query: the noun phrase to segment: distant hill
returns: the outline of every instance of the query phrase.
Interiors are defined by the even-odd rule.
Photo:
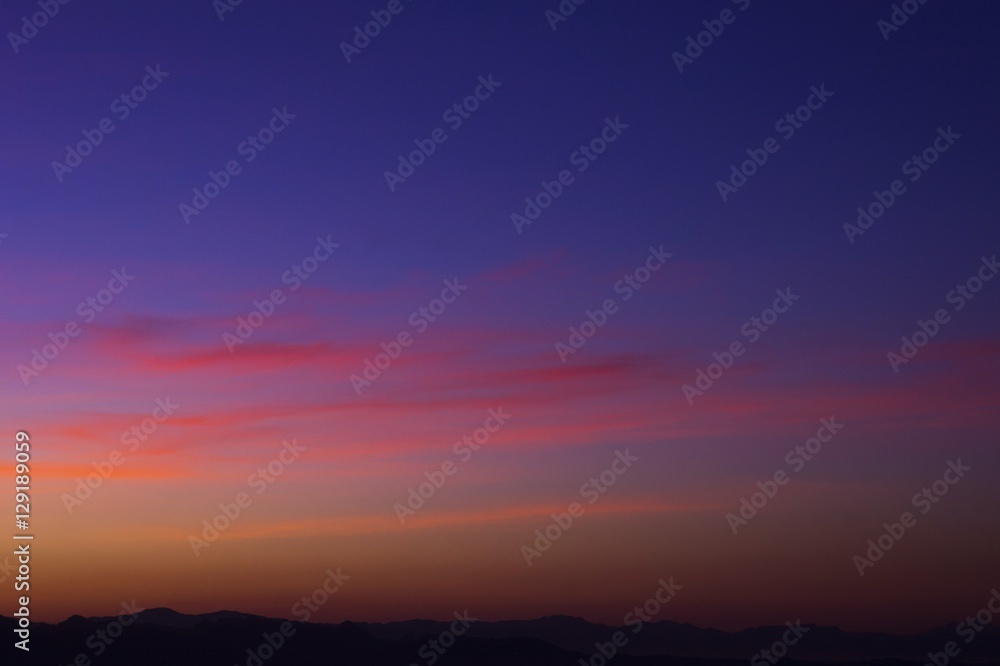
[[[849,633],[836,628],[804,625],[810,629],[789,652],[789,657],[805,660],[823,661],[907,659],[925,664],[928,652],[941,652],[948,641],[957,641],[962,649],[958,663],[969,662],[1000,666],[1000,628],[994,625],[988,627],[969,645],[956,636],[954,625],[910,636],[875,633]],[[737,632],[726,632],[667,621],[646,623],[640,632],[634,634],[631,628],[623,628],[630,640],[621,653],[635,655],[669,655],[684,657],[748,660],[780,638],[788,627],[781,626],[753,628]],[[620,628],[591,623],[576,617],[551,616],[533,620],[476,623],[470,630],[469,636],[488,638],[529,637],[538,639],[569,651],[592,653],[596,642],[605,642]],[[359,624],[378,638],[396,639],[411,635],[430,635],[442,632],[448,623],[417,620],[378,624]]]
[[[5,659],[2,663],[53,666],[108,666],[320,666],[325,664],[371,666],[578,666],[582,663],[600,666],[601,659],[591,660],[597,642],[607,645],[618,628],[588,622],[574,617],[555,616],[526,621],[478,622],[446,648],[433,649],[427,641],[448,630],[449,622],[415,620],[402,622],[321,624],[292,622],[229,611],[189,616],[163,607],[140,612],[135,623],[119,631],[108,627],[115,619],[73,617],[57,625],[33,624],[30,654],[7,647],[16,654],[13,661]],[[735,632],[725,632],[663,621],[645,625],[637,634],[630,628],[621,629],[630,640],[608,663],[619,666],[745,666],[761,650],[779,640],[786,627],[764,627]],[[953,626],[912,636],[844,632],[835,628],[812,627],[779,663],[784,666],[833,665],[924,666],[928,652],[940,652],[947,641],[956,639]],[[963,653],[950,664],[1000,664],[1000,629],[990,625],[968,646],[960,641]],[[0,628],[7,637],[13,637],[14,620],[0,617]]]

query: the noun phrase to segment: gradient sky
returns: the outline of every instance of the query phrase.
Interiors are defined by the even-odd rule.
[[[220,21],[209,0],[166,3],[70,2],[25,44],[0,56],[3,214],[0,218],[2,433],[30,432],[34,448],[33,524],[36,536],[32,594],[36,619],[112,614],[124,599],[193,613],[229,608],[280,617],[338,566],[352,578],[314,618],[322,621],[445,618],[461,608],[484,620],[567,614],[615,624],[665,577],[685,586],[659,618],[729,629],[792,620],[857,629],[912,631],[960,619],[979,609],[997,584],[997,427],[1000,420],[1000,281],[990,282],[958,312],[945,298],[999,251],[998,6],[989,2],[927,3],[886,41],[876,23],[891,16],[891,3],[831,2],[586,2],[553,31],[545,14],[553,2],[411,2],[348,64],[339,46],[385,2],[245,2]],[[863,578],[851,560],[958,458],[973,469]],[[519,550],[625,448],[641,460],[528,568]],[[847,425],[735,536],[725,518],[831,415]],[[306,449],[218,540],[195,557],[188,540],[293,438]],[[499,406],[513,416],[404,526],[392,509]],[[681,391],[710,363],[787,287],[801,298],[692,406]],[[63,498],[168,396],[179,408],[71,514]],[[952,313],[933,340],[896,373],[885,356],[940,307]],[[554,347],[609,297],[620,306],[598,333],[563,364]],[[510,217],[565,168],[575,180],[533,224],[518,234]],[[390,192],[383,173],[440,126],[448,137],[413,175]],[[234,158],[243,171],[188,225],[177,207]],[[222,337],[277,287],[288,300],[231,354]],[[842,228],[897,178],[908,188],[882,217],[851,244]],[[403,330],[415,341],[358,396],[348,379]],[[60,183],[51,165],[108,116],[116,129]],[[715,184],[772,136],[781,147],[725,202]],[[736,19],[680,73],[671,55],[728,7]],[[613,286],[661,245],[674,256],[626,303]],[[37,377],[24,382],[18,370],[70,321],[82,330]],[[609,117],[629,126],[582,174],[570,163],[573,152],[599,135]],[[249,164],[237,148],[285,106],[296,118]],[[441,116],[490,75],[502,85],[455,131]],[[948,127],[961,137],[914,183],[900,169]],[[422,333],[408,319],[455,278],[469,287]],[[294,293],[281,276],[312,253],[319,236],[341,245]],[[123,121],[110,106],[158,65],[170,75]],[[135,279],[91,322],[76,310],[123,268]],[[787,141],[774,123],[806,102],[813,85],[834,93]],[[0,11],[0,29],[14,31],[38,5],[18,0]],[[0,613],[14,610],[11,592],[0,597]]]

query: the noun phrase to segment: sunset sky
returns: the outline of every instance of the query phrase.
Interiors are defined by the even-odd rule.
[[[453,3],[406,0],[364,48],[343,48],[386,2],[245,2],[220,17],[210,0],[169,3],[69,2],[31,38],[0,55],[2,146],[0,425],[8,442],[22,429],[32,440],[33,608],[38,621],[113,614],[123,601],[193,613],[229,609],[281,617],[339,567],[351,579],[312,619],[329,622],[446,618],[459,609],[489,621],[563,614],[614,624],[670,577],[684,586],[659,618],[727,629],[795,620],[862,630],[918,631],[973,615],[997,586],[1000,365],[1000,255],[997,4],[929,2],[886,34],[892,3],[586,2],[561,22],[545,16],[558,2]],[[862,576],[854,559],[908,510],[917,524]],[[530,567],[522,550],[575,501],[584,512]],[[252,500],[230,527],[196,554],[190,539],[242,492]],[[735,535],[727,516],[783,469],[789,480]],[[454,473],[403,523],[394,507],[445,464]],[[912,500],[958,461],[971,469],[924,513]],[[845,425],[803,466],[785,460],[830,418]],[[636,459],[591,505],[583,487],[626,452]],[[674,57],[725,10],[732,21],[689,63]],[[941,309],[935,335],[905,364],[888,358]],[[38,3],[18,0],[0,10],[2,32],[19,31]],[[738,341],[744,350],[706,391],[695,380]],[[367,385],[358,378],[400,334],[409,344]],[[118,451],[120,462],[85,500],[66,499]],[[476,450],[454,446],[487,424],[492,409],[509,415]],[[238,323],[277,290],[273,313],[241,338]],[[603,322],[578,350],[560,355],[589,312]],[[861,206],[894,201],[863,233],[851,232]],[[753,154],[767,157],[739,187],[720,187]],[[12,446],[0,465],[4,507],[13,507]],[[15,603],[0,553],[0,613],[10,615]],[[196,214],[190,214],[212,174],[227,185]],[[411,174],[399,161],[422,145],[435,148]],[[67,147],[101,137],[81,162],[67,162]],[[155,414],[163,418],[144,440],[123,435]],[[536,217],[525,201],[547,191],[559,193]],[[50,359],[33,355],[59,339],[67,343]],[[810,111],[805,122],[781,121],[800,107]],[[931,148],[934,164],[905,164]]]

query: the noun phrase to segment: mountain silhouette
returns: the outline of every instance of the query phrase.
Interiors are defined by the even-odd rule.
[[[129,627],[111,628],[117,617],[72,617],[59,624],[33,623],[29,653],[16,649],[18,664],[59,666],[319,666],[324,664],[376,666],[575,666],[602,663],[600,644],[616,666],[734,666],[746,663],[780,639],[787,626],[759,627],[736,632],[726,632],[666,621],[645,624],[640,631],[592,623],[574,617],[552,616],[529,620],[472,623],[466,633],[444,647],[429,648],[431,639],[440,641],[452,622],[420,620],[384,623],[303,623],[226,611],[191,616],[165,608],[143,610]],[[940,653],[948,641],[958,641],[962,654],[949,664],[1000,664],[1000,629],[989,625],[970,644],[956,638],[955,625],[913,635],[847,632],[834,628],[803,625],[807,630],[779,663],[786,666],[877,664],[881,666],[924,665],[930,653]],[[12,637],[15,620],[0,616],[0,629]],[[628,636],[628,643],[619,649],[611,640],[617,630]],[[755,663],[768,664],[762,657]]]

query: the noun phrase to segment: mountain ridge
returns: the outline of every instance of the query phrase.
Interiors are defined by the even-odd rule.
[[[781,640],[789,626],[762,626],[731,632],[664,620],[642,624],[638,629],[589,622],[576,616],[552,615],[529,620],[474,621],[444,649],[431,642],[446,636],[454,622],[418,619],[381,623],[356,622],[324,623],[292,621],[227,610],[201,614],[187,614],[161,607],[139,611],[134,622],[119,632],[120,639],[106,645],[93,637],[104,627],[116,621],[118,616],[92,617],[73,616],[58,624],[33,624],[33,655],[44,654],[42,661],[24,661],[48,666],[80,663],[80,655],[91,655],[107,666],[128,662],[144,652],[143,663],[152,664],[150,653],[181,658],[176,649],[202,650],[210,661],[184,661],[189,666],[228,664],[254,666],[313,664],[317,654],[338,653],[342,663],[392,664],[564,664],[576,666],[611,650],[618,665],[711,665],[744,663]],[[847,632],[835,627],[801,625],[802,637],[788,648],[783,664],[925,664],[929,652],[941,652],[946,642],[955,639],[954,623],[916,634],[903,635],[868,632]],[[969,645],[961,643],[961,658],[951,664],[1000,664],[1000,628],[990,625]],[[267,653],[268,635],[272,644],[282,643],[269,659],[254,658],[257,649]],[[611,641],[616,632],[624,634],[625,644],[617,646]],[[14,624],[14,620],[0,615],[0,626]],[[281,631],[293,632],[282,640]],[[113,660],[118,653],[125,661]],[[343,661],[354,656],[357,662]]]

